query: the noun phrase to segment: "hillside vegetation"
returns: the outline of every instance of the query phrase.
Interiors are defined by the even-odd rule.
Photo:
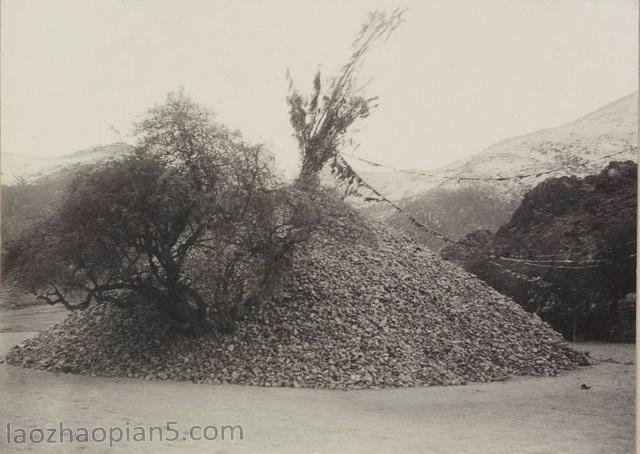
[[[504,294],[509,295],[529,311],[537,313],[570,338],[576,336],[593,339],[611,339],[628,340],[634,338],[635,298],[624,298],[627,294],[635,292],[637,164],[630,161],[611,163],[599,174],[583,178],[571,177],[551,178],[539,184],[527,194],[509,222],[504,225],[494,234],[487,231],[473,232],[457,243],[442,250],[442,257],[460,264]]]

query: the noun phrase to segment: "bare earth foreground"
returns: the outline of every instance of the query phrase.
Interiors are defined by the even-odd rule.
[[[500,382],[461,386],[352,391],[339,391],[198,384],[170,381],[150,381],[57,374],[0,364],[1,407],[0,452],[156,452],[160,451],[205,453],[386,453],[397,452],[440,453],[634,453],[635,413],[635,344],[573,344],[600,360],[595,366],[584,367],[555,378],[518,378]],[[69,428],[94,427],[161,426],[173,420],[181,433],[176,442],[120,442],[110,449],[108,443],[7,444],[7,424],[24,429],[58,427],[60,421]],[[11,347],[65,316],[57,307],[36,306],[20,310],[0,311],[0,355],[4,355]],[[207,441],[183,440],[191,426],[226,425],[242,424],[244,439]],[[592,388],[581,389],[583,383]]]

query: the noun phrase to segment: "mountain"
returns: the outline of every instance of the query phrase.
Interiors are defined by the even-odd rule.
[[[364,173],[363,178],[391,200],[399,201],[405,210],[427,225],[451,238],[457,239],[472,231],[480,229],[494,230],[508,221],[527,191],[550,176],[576,175],[581,176],[597,173],[613,160],[637,160],[638,120],[638,92],[605,106],[566,125],[504,140],[479,153],[448,165],[425,176],[401,171]],[[417,236],[432,248],[439,249],[444,244],[412,226],[405,216],[380,205],[364,209],[378,218],[386,218],[391,224],[412,235]]]
[[[121,142],[111,144],[98,146],[68,154],[54,157],[40,156],[32,156],[18,153],[2,152],[1,157],[1,180],[3,185],[10,185],[15,183],[18,178],[30,183],[64,169],[80,165],[102,162],[130,153],[133,149],[131,145]]]
[[[636,236],[637,166],[633,161],[613,162],[598,174],[580,178],[573,176],[547,179],[528,192],[510,220],[494,234],[483,230],[472,232],[463,239],[441,250],[441,257],[459,264],[520,304],[529,311],[535,312],[567,336],[572,337],[574,333],[588,338],[616,340],[633,338],[634,313],[630,314],[627,307],[620,307],[620,301],[630,293],[635,293]]]

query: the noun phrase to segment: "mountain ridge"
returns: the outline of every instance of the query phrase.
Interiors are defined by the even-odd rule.
[[[593,131],[586,134],[585,130],[594,129],[584,127],[585,122],[592,126],[594,120],[600,118],[603,113],[609,113],[608,121],[600,129],[600,136],[613,133],[624,136],[615,141],[626,143],[631,151],[618,159],[629,159],[636,148],[629,142],[637,142],[637,119],[638,91],[622,97],[576,119],[556,127],[547,128],[503,139],[478,152],[452,162],[437,169],[423,173],[434,176],[430,178],[418,175],[419,171],[406,172],[401,170],[393,170],[385,172],[362,172],[363,178],[388,198],[395,201],[413,198],[436,187],[453,186],[450,179],[458,176],[471,177],[508,177],[524,173],[529,173],[533,170],[548,171],[549,160],[540,162],[548,167],[530,168],[528,159],[525,166],[515,169],[511,165],[503,169],[512,172],[508,174],[496,174],[497,166],[491,166],[484,171],[478,164],[485,164],[488,157],[503,157],[514,156],[513,144],[532,139],[547,138],[559,132],[565,133],[564,141],[573,134],[587,138],[593,135]],[[613,143],[606,147],[606,137],[591,137],[591,143],[587,144],[589,148],[605,149],[594,158],[603,156],[617,144]],[[598,169],[589,166],[585,169],[579,169],[583,175],[587,175]],[[605,167],[608,162],[602,162],[601,168]],[[624,125],[618,124],[620,120],[625,121]],[[582,131],[575,131],[577,126]],[[621,151],[617,149],[610,152]]]
[[[637,162],[638,118],[638,91],[556,128],[550,128],[502,140],[480,152],[431,172],[427,177],[400,171],[380,173],[362,173],[363,178],[387,198],[401,205],[406,212],[433,229],[453,239],[458,239],[475,230],[494,230],[508,221],[527,191],[547,178],[574,175],[580,177],[598,173],[613,160],[629,160]],[[399,229],[437,250],[443,246],[442,242],[421,231],[404,215],[387,206],[360,206],[364,212],[378,219],[385,219]],[[501,182],[495,179],[501,177],[510,177]],[[476,178],[476,182],[463,178]]]

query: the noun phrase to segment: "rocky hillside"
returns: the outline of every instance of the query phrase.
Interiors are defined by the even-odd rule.
[[[374,172],[364,175],[369,182],[392,200],[401,200],[406,210],[423,222],[450,237],[458,238],[476,229],[495,230],[508,221],[526,192],[545,179],[567,175],[584,176],[600,172],[611,160],[637,160],[638,93],[611,103],[594,112],[563,126],[504,140],[479,153],[433,172],[428,177],[400,172]],[[379,207],[365,208],[376,213],[376,218],[387,217],[393,225],[411,234],[419,234],[404,217],[386,208],[381,214]],[[438,249],[444,245],[435,239],[421,238],[431,247]],[[525,178],[510,178],[499,182],[496,178],[531,175]],[[464,180],[465,178],[492,179],[491,181]]]
[[[547,324],[458,267],[439,258],[435,254],[377,224],[364,224],[354,215],[315,236],[297,250],[292,270],[273,300],[251,309],[232,335],[213,334],[199,338],[177,336],[154,310],[146,306],[122,307],[101,304],[72,314],[67,320],[14,348],[5,359],[12,365],[72,373],[258,385],[341,389],[463,384],[472,381],[502,380],[511,375],[553,375],[589,362],[588,358],[572,349]]]
[[[580,178],[574,176],[547,179],[527,193],[512,218],[493,235],[486,231],[474,232],[456,244],[443,249],[442,257],[457,262],[530,310],[538,313],[570,337],[575,329],[585,337],[596,338],[616,337],[612,332],[621,321],[616,319],[618,312],[617,302],[630,292],[635,292],[637,175],[637,165],[631,161],[612,163],[597,175]]]

